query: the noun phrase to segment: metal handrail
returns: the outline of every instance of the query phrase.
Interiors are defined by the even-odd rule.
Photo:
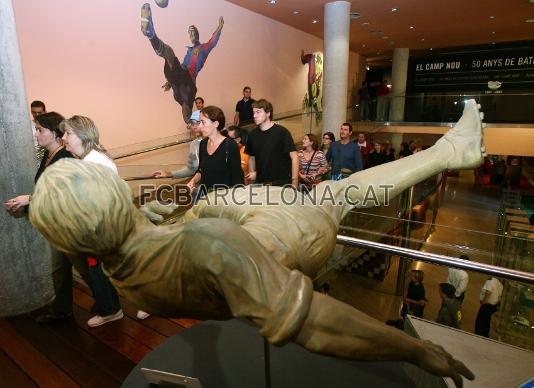
[[[477,272],[511,280],[518,281],[530,284],[534,284],[534,274],[526,272],[495,266],[487,264],[470,261],[432,253],[418,251],[406,248],[388,245],[386,244],[341,235],[337,235],[337,242],[344,245],[353,246],[367,249],[371,249],[382,253],[401,256],[434,264],[444,265]]]
[[[154,151],[170,147],[177,145],[189,143],[195,139],[192,138],[182,140],[178,140],[160,145],[151,147],[145,149],[134,151],[116,156],[112,159],[116,160],[124,158]]]

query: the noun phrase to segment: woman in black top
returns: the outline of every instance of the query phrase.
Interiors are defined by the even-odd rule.
[[[38,145],[46,149],[35,177],[35,183],[47,167],[62,158],[72,156],[64,147],[61,140],[63,134],[58,125],[64,120],[63,116],[55,112],[49,112],[35,117],[36,135]],[[7,201],[5,204],[7,211],[12,215],[20,215],[29,204],[31,200],[31,195],[20,195]]]
[[[199,127],[204,138],[199,145],[199,167],[196,173],[188,183],[189,188],[192,190],[198,185],[200,185],[199,190],[200,195],[204,194],[221,186],[232,187],[239,184],[244,184],[244,176],[241,167],[240,153],[237,144],[231,139],[223,136],[221,132],[225,124],[225,118],[224,114],[220,108],[213,106],[208,106],[201,110]]]
[[[408,313],[418,317],[423,318],[424,310],[427,300],[425,294],[425,288],[423,284],[424,272],[420,270],[412,270],[412,279],[409,284],[407,291],[405,295],[404,302],[407,307],[406,313]]]

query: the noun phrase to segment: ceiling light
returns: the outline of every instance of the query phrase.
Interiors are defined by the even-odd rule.
[[[317,19],[313,19],[312,22],[314,24],[318,23],[318,20]]]
[[[277,0],[268,0],[267,2],[272,5],[276,4]]]
[[[365,48],[367,46],[364,44],[362,44],[362,47]]]
[[[425,41],[425,38],[421,38],[421,42]]]
[[[298,10],[294,10],[292,13],[295,15],[298,15],[300,12]]]
[[[388,39],[390,38],[387,36],[384,36],[381,38],[385,40]]]
[[[398,8],[397,7],[393,7],[392,9],[391,7],[391,12],[397,12],[398,10]]]
[[[375,54],[380,55],[380,52],[379,51]]]
[[[490,44],[494,45],[497,43],[493,42]]]
[[[351,20],[359,19],[361,15],[360,14],[360,13],[356,11],[351,11],[349,15]]]
[[[394,46],[395,44],[395,42],[394,41],[390,41],[388,44],[390,45],[388,46]]]
[[[368,64],[366,67],[367,72],[369,69],[370,71],[370,68]]]
[[[489,19],[493,19],[491,20],[495,19],[495,16],[491,15],[493,16],[489,16]]]
[[[430,51],[434,50],[432,49],[434,48],[429,48]]]
[[[494,31],[491,32],[492,36],[493,35],[497,33]]]
[[[364,28],[365,27],[369,26],[369,22],[364,22],[361,24]]]
[[[528,18],[530,19],[526,19],[525,22],[528,23],[534,23],[534,18]]]
[[[410,26],[409,29],[414,29],[415,27],[414,26]]]

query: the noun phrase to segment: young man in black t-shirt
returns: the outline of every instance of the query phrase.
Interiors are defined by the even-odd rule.
[[[252,104],[254,121],[258,127],[254,128],[249,134],[246,146],[245,151],[250,157],[249,162],[249,173],[247,178],[251,181],[279,186],[290,184],[295,188],[298,186],[298,157],[292,136],[287,129],[271,121],[273,112],[273,108],[271,103],[264,99],[260,99]]]

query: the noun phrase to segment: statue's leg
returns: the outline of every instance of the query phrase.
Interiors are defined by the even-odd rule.
[[[166,44],[157,37],[152,19],[151,9],[149,4],[145,3],[141,9],[141,30],[144,35],[149,39],[153,48],[157,55],[165,59],[171,68],[177,59],[171,47]]]
[[[476,167],[482,163],[485,151],[482,141],[482,122],[483,114],[479,111],[479,107],[474,100],[468,100],[465,104],[463,114],[457,124],[431,147],[414,155],[358,172],[343,180],[335,182],[325,181],[316,186],[319,197],[329,191],[335,199],[333,206],[332,201],[326,203],[323,208],[333,219],[335,223],[339,224],[344,216],[353,208],[362,208],[376,206],[376,198],[382,204],[387,200],[395,197],[411,186],[436,174],[446,169],[468,169]],[[369,196],[371,185],[375,196]],[[366,202],[369,197],[373,200]]]

